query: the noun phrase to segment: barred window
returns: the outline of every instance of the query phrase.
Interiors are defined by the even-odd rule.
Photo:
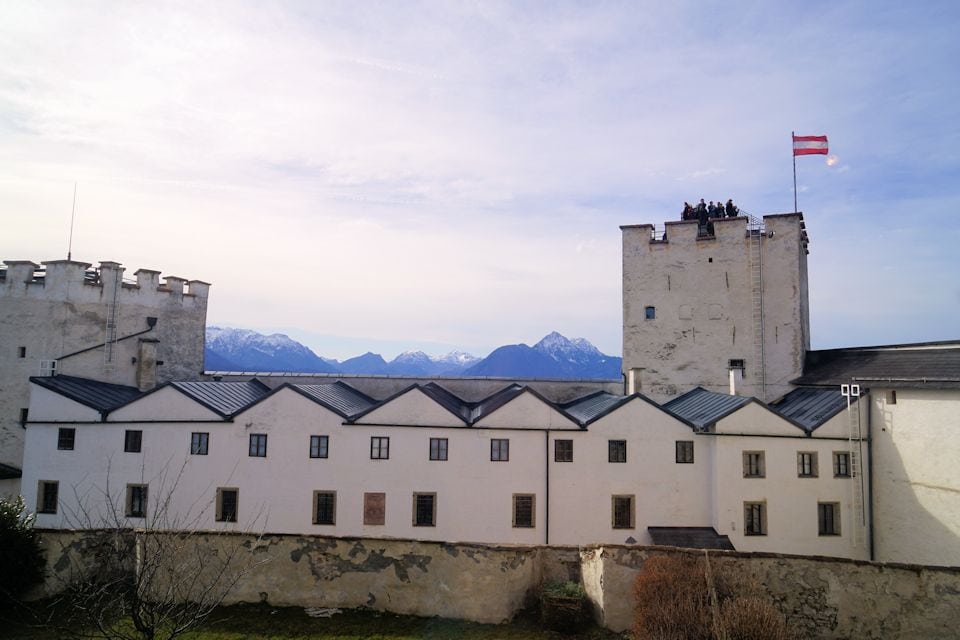
[[[216,520],[222,522],[237,522],[238,514],[238,489],[234,488],[217,488],[217,511]]]
[[[743,476],[746,478],[761,478],[765,477],[765,467],[764,452],[760,451],[747,451],[743,453]]]
[[[314,515],[313,520],[314,524],[323,525],[335,525],[336,505],[336,492],[330,491],[314,491]]]
[[[413,493],[414,526],[435,526],[436,516],[436,493]]]
[[[818,475],[817,452],[799,452],[797,456],[798,472],[798,477],[817,477]]]
[[[208,455],[209,436],[209,432],[193,432],[191,435],[191,440],[190,451],[191,455]]]
[[[75,445],[75,428],[59,428],[58,433],[58,444],[57,446],[58,450],[73,450]]]
[[[490,457],[491,461],[509,461],[509,439],[491,439],[491,450]]]
[[[841,534],[840,525],[840,507],[839,503],[818,503],[818,532],[820,536],[838,536]]]
[[[325,435],[310,435],[310,450],[309,454],[310,458],[328,458],[329,438]]]
[[[630,529],[634,528],[634,495],[614,495],[612,498],[612,527],[615,529]]]
[[[430,438],[430,442],[429,459],[435,461],[446,461],[448,458],[448,438]]]
[[[370,459],[389,459],[389,447],[390,437],[371,437],[370,454]]]
[[[573,462],[573,439],[559,439],[555,441],[555,462]]]
[[[766,511],[766,506],[764,502],[744,502],[744,534],[750,536],[759,536],[767,534]]]
[[[849,452],[833,452],[833,459],[834,477],[851,477],[850,464],[850,456]]]
[[[627,459],[627,445],[626,440],[608,440],[608,461],[611,463],[625,463]]]
[[[513,494],[513,528],[533,528],[535,525],[535,494]]]
[[[694,463],[694,441],[676,441],[676,463]]]
[[[249,439],[249,457],[266,457],[267,453],[267,434],[250,434]]]

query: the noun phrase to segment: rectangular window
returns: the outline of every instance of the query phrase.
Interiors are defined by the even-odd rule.
[[[625,463],[627,458],[627,445],[626,440],[608,440],[608,461],[611,463]]]
[[[435,461],[446,461],[448,458],[448,438],[430,438],[429,459]]]
[[[559,439],[555,441],[555,462],[573,462],[573,439]]]
[[[310,450],[309,454],[310,458],[328,458],[329,438],[325,435],[310,435]]]
[[[676,463],[694,463],[694,441],[676,441]]]
[[[58,433],[58,444],[57,446],[58,450],[73,450],[75,443],[75,428],[59,428]]]
[[[191,442],[190,453],[193,455],[208,455],[209,436],[209,432],[193,432],[191,435]]]
[[[436,493],[413,493],[413,509],[414,513],[413,526],[427,526],[431,527],[435,526],[436,516]]]
[[[892,405],[897,404],[897,399],[896,390],[891,390],[887,392],[886,397],[887,404]]]
[[[142,430],[125,430],[124,452],[135,452],[137,453],[141,452],[142,440]]]
[[[40,360],[39,365],[39,375],[42,377],[51,377],[56,374],[57,366],[57,360]]]
[[[764,452],[760,451],[745,451],[743,454],[743,476],[746,478],[761,478],[765,477],[765,469]]]
[[[45,481],[41,480],[38,484],[38,501],[37,512],[43,514],[54,514],[57,512],[58,500],[58,481]]]
[[[513,528],[533,528],[535,525],[535,495],[531,494],[513,494]]]
[[[250,434],[249,439],[249,457],[266,457],[267,453],[267,434]]]
[[[28,408],[21,408],[20,413],[19,422],[22,427],[25,426],[28,420],[29,410]]]
[[[136,484],[127,485],[126,508],[126,516],[131,517],[142,518],[146,516],[147,511],[148,485]]]
[[[370,459],[389,459],[389,437],[371,437],[370,452]]]
[[[385,493],[379,492],[375,493],[364,493],[364,500],[363,521],[364,525],[385,525]]]
[[[18,347],[18,358],[22,358],[21,359],[26,357],[26,348],[25,346],[22,346]]]
[[[336,521],[336,492],[330,491],[314,491],[314,506],[313,523],[319,525],[335,525]]]
[[[634,528],[634,495],[614,495],[612,498],[612,527],[615,529],[630,529]]]
[[[818,503],[818,532],[820,536],[838,536],[841,534],[840,525],[840,507],[839,503]]]
[[[798,470],[798,477],[818,477],[818,467],[817,452],[798,452],[797,458]]]
[[[766,511],[764,502],[744,502],[744,534],[750,536],[761,536],[767,534]]]
[[[654,306],[645,306],[645,320],[651,320],[655,319],[656,315],[655,308]]]
[[[850,456],[849,452],[833,452],[833,461],[834,477],[851,477],[850,466]]]
[[[238,514],[238,488],[217,488],[217,511],[216,520],[222,522],[237,522]]]
[[[509,461],[509,439],[491,439],[490,461]]]

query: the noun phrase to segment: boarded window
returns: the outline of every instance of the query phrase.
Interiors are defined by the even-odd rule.
[[[379,492],[375,493],[364,493],[364,500],[363,521],[364,525],[385,525],[385,493]]]

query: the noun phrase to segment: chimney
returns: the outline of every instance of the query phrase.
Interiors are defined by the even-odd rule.
[[[139,342],[139,350],[137,359],[136,380],[137,386],[140,391],[147,391],[155,387],[157,383],[157,353],[159,340],[155,338],[141,338]]]

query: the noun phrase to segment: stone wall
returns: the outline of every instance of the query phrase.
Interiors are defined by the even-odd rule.
[[[504,622],[531,604],[545,580],[582,580],[598,623],[619,632],[631,628],[634,616],[633,585],[647,558],[657,555],[690,555],[703,559],[704,551],[634,546],[549,547],[539,546],[495,546],[399,540],[211,533],[187,536],[177,544],[182,552],[196,556],[197,549],[223,557],[231,549],[242,549],[235,566],[249,567],[229,595],[227,603],[266,601],[279,606],[367,607],[395,613],[456,618],[488,623]],[[770,554],[710,551],[711,569],[726,571],[737,584],[747,584],[764,591],[804,638],[956,638],[955,616],[960,607],[960,568],[940,568]],[[42,533],[50,577],[37,597],[54,594],[83,561],[92,534],[49,530]]]

